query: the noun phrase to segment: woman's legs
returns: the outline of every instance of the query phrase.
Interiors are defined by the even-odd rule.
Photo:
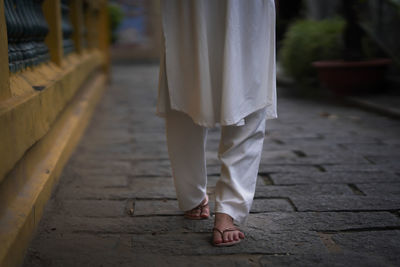
[[[216,187],[215,193],[216,197],[215,210],[215,221],[214,226],[221,231],[230,228],[234,228],[234,220],[240,223],[244,223],[247,218],[252,204],[255,191],[259,166],[265,134],[266,113],[266,109],[264,108],[251,114],[245,118],[245,125],[241,126],[226,126],[222,127],[220,144],[218,156],[222,164],[221,169],[221,175]],[[223,237],[219,231],[213,230],[213,244],[234,243],[244,238],[244,234],[238,230],[225,232]]]
[[[205,149],[207,134],[207,128],[195,124],[189,116],[182,112],[173,110],[169,110],[166,115],[166,129],[168,150],[177,197],[180,210],[187,211],[193,209],[201,203],[204,199],[206,194],[207,176],[206,166]]]
[[[250,210],[253,200],[261,154],[265,135],[266,109],[264,108],[253,113],[245,118],[245,126],[222,126],[221,137],[218,155],[222,163],[221,176],[216,186],[215,193],[216,198],[215,211],[215,227],[222,230],[233,226],[233,220],[241,223],[245,222]],[[188,211],[199,205],[205,199],[207,180],[205,148],[207,133],[207,128],[195,124],[189,116],[181,112],[171,110],[167,113],[166,120],[167,144],[179,206],[181,210]],[[222,238],[218,232],[214,230],[214,243],[228,242],[245,237],[240,231],[227,231]]]
[[[221,169],[221,177],[217,183],[215,192],[216,196],[216,202],[215,211],[228,214],[236,221],[240,223],[244,223],[249,213],[253,200],[261,155],[265,135],[266,109],[264,108],[251,114],[245,118],[245,125],[241,126],[226,126],[222,127],[220,144],[218,156],[222,164]]]

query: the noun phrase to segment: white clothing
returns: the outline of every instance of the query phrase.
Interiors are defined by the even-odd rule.
[[[275,31],[275,7],[274,0],[162,0],[162,22],[163,36],[158,93],[157,112],[159,116],[165,117],[168,103],[173,110],[181,111],[189,115],[195,123],[207,127],[212,127],[218,125],[243,125],[246,116],[262,108],[266,107],[266,119],[277,118],[276,101]]]
[[[221,162],[221,174],[215,189],[215,212],[227,213],[237,222],[241,224],[246,222],[253,201],[265,133],[265,128],[267,112],[267,108],[263,108],[251,114],[244,118],[245,122],[244,126],[222,126],[218,157]],[[205,197],[207,184],[207,176],[205,150],[208,128],[200,126],[194,122],[189,116],[182,112],[171,110],[166,113],[166,129],[168,150],[177,197],[180,209],[184,211],[190,210],[199,205]]]

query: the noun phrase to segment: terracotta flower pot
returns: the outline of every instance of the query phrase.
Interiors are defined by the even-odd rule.
[[[323,86],[331,90],[338,95],[360,94],[360,93],[377,91],[382,86],[384,79],[387,66],[391,63],[391,59],[381,58],[362,61],[345,61],[341,60],[319,61],[313,62],[312,64],[318,71],[318,76],[320,81]]]

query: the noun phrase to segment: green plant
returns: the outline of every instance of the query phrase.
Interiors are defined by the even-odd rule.
[[[115,32],[118,27],[122,21],[124,16],[123,12],[120,6],[119,6],[115,4],[109,4],[108,7],[110,29],[111,37],[110,35],[111,43],[114,43],[116,40],[117,39],[116,32]]]
[[[289,28],[285,35],[282,48],[280,51],[280,55],[282,65],[286,72],[302,85],[307,86],[310,82],[315,80],[316,74],[316,70],[312,67],[311,62],[318,60],[338,59],[342,57],[343,46],[342,35],[345,24],[344,20],[340,18],[332,18],[319,21],[309,20],[300,20],[293,23]]]

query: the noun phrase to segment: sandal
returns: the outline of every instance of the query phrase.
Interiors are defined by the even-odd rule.
[[[184,215],[185,218],[195,220],[208,219],[209,217],[209,215],[202,215],[203,209],[208,206],[209,201],[208,200],[208,195],[206,194],[205,198],[205,202],[190,210],[185,212]],[[194,211],[197,211],[200,210],[200,215],[194,215],[193,216]],[[197,212],[195,213],[197,214]]]
[[[227,228],[222,231],[219,229],[215,227],[213,229],[213,233],[214,231],[218,231],[220,233],[222,241],[223,242],[219,243],[212,242],[214,246],[231,246],[241,242],[241,240],[240,236],[238,240],[233,240],[228,242],[224,242],[223,239],[223,235],[225,232],[232,231],[237,231],[241,232],[242,231],[238,228],[237,227]]]

